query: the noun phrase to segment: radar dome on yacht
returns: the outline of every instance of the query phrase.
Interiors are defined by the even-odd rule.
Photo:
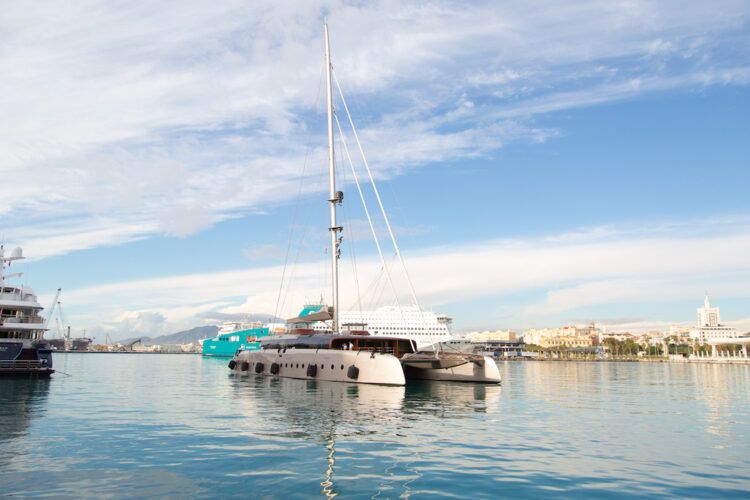
[[[11,251],[8,258],[11,259],[23,259],[23,252],[21,247],[16,247],[11,250]]]

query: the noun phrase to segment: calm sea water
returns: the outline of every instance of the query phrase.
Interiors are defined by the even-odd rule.
[[[58,372],[50,381],[0,379],[0,494],[63,497],[244,497],[293,498],[323,496],[348,498],[447,497],[622,497],[667,495],[677,497],[750,497],[750,366],[731,366],[634,363],[503,363],[503,387],[445,383],[426,383],[400,388],[231,376],[224,360],[185,355],[55,354]]]

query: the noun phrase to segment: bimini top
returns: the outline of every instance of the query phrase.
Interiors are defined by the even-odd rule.
[[[322,321],[327,321],[332,319],[331,309],[320,305],[310,306],[312,305],[306,305],[297,317],[289,319],[285,322],[288,324],[303,323],[312,323]]]

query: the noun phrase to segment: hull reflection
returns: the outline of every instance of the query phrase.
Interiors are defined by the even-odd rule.
[[[495,385],[439,382],[429,381],[417,382],[406,387],[374,385],[265,377],[260,375],[247,377],[232,377],[238,409],[264,408],[267,414],[273,414],[277,424],[267,431],[259,429],[259,434],[272,433],[274,438],[308,441],[319,447],[322,468],[320,479],[321,493],[331,499],[342,493],[336,487],[337,476],[342,475],[350,479],[353,473],[346,465],[351,463],[351,442],[363,442],[378,443],[400,435],[405,447],[421,445],[416,428],[424,418],[460,418],[483,413],[499,412],[499,402],[502,388]],[[382,461],[392,463],[389,467],[407,468],[408,462],[397,456],[383,455]],[[347,461],[343,465],[337,460],[340,444],[345,443]],[[401,495],[408,495],[408,484],[403,484]],[[383,432],[373,431],[373,423]],[[258,411],[250,410],[249,415],[256,415]]]

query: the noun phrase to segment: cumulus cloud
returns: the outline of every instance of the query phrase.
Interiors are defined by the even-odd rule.
[[[0,28],[2,36],[0,95],[0,171],[9,182],[0,187],[0,209],[7,238],[25,245],[31,254],[46,256],[166,234],[184,236],[281,200],[277,193],[294,191],[303,159],[324,164],[324,150],[316,146],[307,156],[306,143],[324,145],[320,116],[321,24],[325,15],[332,24],[335,72],[351,99],[359,104],[361,133],[378,177],[393,177],[409,169],[458,158],[491,154],[512,141],[547,141],[560,133],[553,127],[541,128],[533,123],[535,115],[673,89],[749,84],[747,53],[747,8],[743,1],[700,3],[632,1],[516,4],[431,2],[427,3],[326,1],[278,2],[226,0],[216,3],[186,1],[107,3],[4,2]]]
[[[496,320],[501,316],[505,325],[529,326],[555,320],[563,312],[570,317],[581,317],[576,312],[594,305],[666,303],[673,300],[698,301],[707,287],[725,298],[750,298],[750,222],[737,217],[731,225],[718,220],[694,220],[680,224],[664,223],[659,234],[633,227],[581,230],[570,235],[551,235],[523,240],[477,241],[458,246],[429,248],[407,255],[407,266],[423,306],[441,310],[474,303],[493,301],[498,304],[456,319],[458,328],[469,326],[497,327]],[[330,296],[325,261],[306,261],[289,271],[279,299],[282,265],[237,269],[232,271],[165,277],[103,285],[67,291],[68,315],[74,314],[79,324],[101,324],[143,313],[158,315],[176,331],[214,318],[253,313],[292,317],[303,304]],[[372,258],[358,261],[358,286],[346,264],[342,264],[342,307],[346,309],[396,303],[394,297],[385,286],[379,263]],[[638,320],[609,321],[624,328],[650,329],[667,322],[644,317]],[[394,262],[389,262],[401,304],[409,303],[408,289]],[[513,307],[517,294],[531,294],[533,298]],[[693,308],[686,305],[687,317],[692,317]]]

